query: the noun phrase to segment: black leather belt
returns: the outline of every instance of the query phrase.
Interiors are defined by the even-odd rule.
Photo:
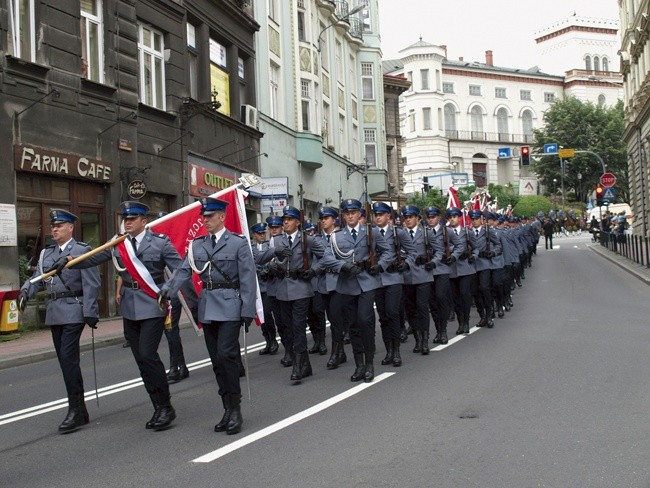
[[[64,292],[59,292],[51,293],[48,295],[48,299],[51,300],[56,300],[60,298],[77,297],[83,296],[83,291],[66,291]]]
[[[134,282],[126,283],[128,282],[123,282],[123,286],[127,287],[135,290],[140,289],[138,282]]]
[[[203,282],[203,289],[207,290],[224,289],[240,289],[240,284],[238,280],[233,282]]]

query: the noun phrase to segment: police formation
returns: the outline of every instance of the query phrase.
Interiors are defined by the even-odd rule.
[[[359,199],[342,200],[339,212],[331,207],[320,207],[318,226],[305,222],[302,210],[292,206],[285,207],[281,216],[273,215],[251,227],[253,241],[249,244],[243,236],[229,232],[224,225],[226,202],[210,197],[202,199],[201,211],[208,234],[195,239],[182,260],[166,236],[146,230],[148,208],[139,202],[124,202],[120,208],[130,243],[107,249],[72,267],[65,267],[69,260],[91,249],[71,238],[76,216],[62,210],[52,210],[52,232],[57,245],[46,248],[41,254],[35,276],[46,270],[57,270],[56,276],[35,286],[26,281],[21,290],[18,307],[24,310],[27,299],[44,287],[51,293],[45,320],[50,327],[69,397],[69,411],[58,431],[69,433],[89,422],[79,364],[79,338],[84,325],[97,326],[98,264],[111,260],[123,281],[121,304],[125,333],[155,411],[145,428],[165,431],[177,415],[171,404],[168,380],[178,380],[184,364],[182,348],[168,375],[156,351],[163,333],[168,301],[189,283],[194,272],[203,282],[196,313],[201,324],[225,413],[213,430],[235,435],[242,429],[239,328],[248,329],[256,314],[256,273],[264,307],[264,323],[261,328],[265,344],[259,355],[275,355],[282,351],[281,365],[292,369],[288,380],[297,385],[314,373],[309,354],[329,355],[325,369],[333,371],[348,361],[345,345],[349,344],[355,364],[351,382],[374,381],[377,315],[385,351],[381,364],[400,368],[405,358],[400,349],[412,332],[415,342],[413,353],[428,356],[432,344],[448,344],[448,323],[457,320],[456,335],[470,333],[470,311],[473,303],[481,319],[475,326],[490,328],[513,307],[512,291],[521,285],[539,239],[539,228],[524,218],[507,218],[497,214],[469,211],[470,226],[462,226],[463,211],[454,207],[444,212],[434,206],[422,210],[408,204],[397,214],[388,203],[376,202],[370,208],[375,224],[367,223],[364,209]],[[144,293],[140,276],[134,277],[132,261],[140,261],[153,292]],[[331,351],[326,344],[326,320],[330,323]],[[311,331],[314,347],[308,348],[307,328]],[[435,336],[431,340],[430,316],[435,326]],[[174,274],[165,281],[165,266]]]

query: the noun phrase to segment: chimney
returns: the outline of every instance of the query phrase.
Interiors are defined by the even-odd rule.
[[[489,66],[493,66],[493,51],[491,50],[486,50],[485,52],[486,64]]]
[[[442,45],[440,46],[444,51],[444,60],[447,60],[447,45]]]
[[[459,58],[459,62],[464,62],[464,57],[460,56]]]

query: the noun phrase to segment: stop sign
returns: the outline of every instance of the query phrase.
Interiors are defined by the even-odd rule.
[[[601,174],[600,183],[605,187],[611,187],[615,185],[616,181],[616,176],[612,173],[607,173]]]

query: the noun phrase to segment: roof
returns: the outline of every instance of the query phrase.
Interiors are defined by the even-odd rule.
[[[517,74],[531,76],[545,77],[557,79],[563,79],[563,77],[549,74],[541,71],[541,70],[537,65],[527,69],[501,67],[485,64],[487,63],[471,62],[446,60],[442,62],[443,68],[469,69],[494,72],[504,74]]]
[[[386,60],[382,60],[382,71],[385,75],[393,72],[402,70],[404,67],[404,62],[400,59],[390,59]]]

